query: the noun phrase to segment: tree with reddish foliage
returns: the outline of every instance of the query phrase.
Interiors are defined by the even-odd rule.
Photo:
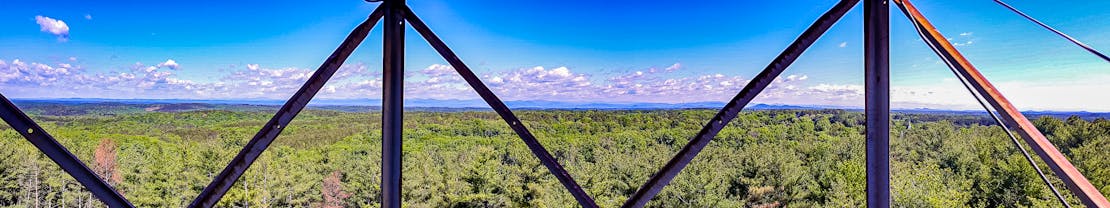
[[[341,172],[337,170],[333,172],[323,180],[322,189],[323,201],[321,207],[324,208],[337,208],[344,207],[344,200],[350,197],[350,194],[342,190],[343,188],[340,180],[341,176]]]
[[[94,160],[91,169],[103,179],[112,186],[117,186],[122,180],[118,170],[117,155],[117,146],[111,139],[105,138],[100,141],[94,153]],[[91,196],[84,202],[86,206],[92,206],[95,202],[94,197]]]
[[[121,177],[118,172],[117,153],[117,145],[110,139],[102,139],[96,149],[95,148],[94,159],[95,163],[92,169],[111,185],[118,185],[121,181]]]

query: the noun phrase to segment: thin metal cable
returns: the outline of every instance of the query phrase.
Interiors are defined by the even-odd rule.
[[[1013,143],[1020,151],[1028,162],[1033,166],[1039,176],[1050,189],[1064,207],[1071,208],[1071,207],[1057,189],[1050,181],[1025,148],[1008,127],[983,100],[977,92],[972,89],[968,80],[959,74],[951,60],[944,58],[943,52],[931,41],[927,37],[919,24],[913,16],[908,13],[903,7],[903,11],[915,27],[919,35],[934,52],[937,53],[953,73],[961,82],[965,88],[996,122],[1000,126],[1001,126],[1010,138]]]
[[[964,78],[959,76],[955,70],[951,70],[961,81],[961,82],[976,99],[976,100],[987,112],[1004,130],[1010,138],[1013,143],[1022,153],[1025,158],[1033,167],[1037,172],[1040,177],[1050,189],[1059,201],[1067,208],[1072,208],[1065,199],[1050,181],[1025,148],[1014,135],[1008,126],[1004,124],[991,108],[987,106],[977,93],[970,88],[968,81]]]
[[[1089,46],[1061,32],[1035,19],[1028,15],[1005,3],[1000,0],[993,0],[997,3],[1020,15],[1029,20],[1041,26],[1046,29],[1051,31],[1081,47],[1107,61],[1110,62],[1110,57],[1101,53]]]

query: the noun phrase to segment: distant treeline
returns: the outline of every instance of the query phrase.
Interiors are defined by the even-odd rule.
[[[865,202],[864,117],[858,112],[835,110],[766,110],[741,113],[684,171],[647,206],[654,207],[863,207]],[[272,115],[272,110],[210,109],[168,112],[108,104],[79,107],[43,104],[23,105],[44,128],[139,207],[184,207],[196,196]],[[405,113],[403,200],[409,207],[575,207],[576,202],[495,113],[482,111],[445,112],[425,111]],[[978,115],[920,114],[897,113],[891,130],[892,192],[895,205],[903,207],[942,207],[1059,206],[1055,199],[1000,128]],[[309,110],[300,115],[224,197],[219,207],[377,207],[380,193],[380,113]],[[716,111],[712,110],[596,111],[584,110],[518,111],[522,120],[580,184],[603,207],[617,207],[679,150]],[[23,207],[103,207],[90,194],[8,126],[0,126],[0,206]],[[1033,121],[1103,193],[1110,193],[1110,131],[1110,120],[1040,117]],[[1075,206],[1079,202],[1046,170]]]
[[[32,114],[48,116],[99,115],[111,115],[131,113],[156,112],[180,112],[209,110],[252,111],[273,112],[280,108],[280,105],[255,103],[251,104],[235,104],[231,101],[224,101],[220,103],[186,102],[166,103],[166,101],[142,103],[138,101],[123,103],[127,100],[110,100],[102,102],[94,100],[88,101],[44,100],[13,100],[17,105]],[[975,116],[979,117],[977,123],[988,125],[994,123],[984,110],[899,109],[894,109],[895,116],[902,114],[918,116],[934,121],[952,116],[962,116],[961,121],[969,121]],[[668,107],[648,107],[629,104],[628,108],[620,108],[620,104],[612,104],[606,105],[602,108],[526,107],[515,107],[511,101],[508,106],[516,110],[597,110],[614,111],[659,110],[714,110],[725,104],[707,103],[698,103],[690,105],[702,107],[673,107],[683,105],[673,104]],[[1032,118],[1044,116],[1066,119],[1073,116],[1088,120],[1100,119],[1110,119],[1110,112],[1062,111],[1027,111],[1022,113],[1027,117]],[[310,104],[306,109],[351,112],[373,112],[381,110],[380,106],[375,106],[380,100],[361,103],[366,105],[352,105],[348,104],[338,105],[327,104],[323,105]],[[452,112],[473,111],[492,111],[487,107],[453,107],[446,105],[439,107],[428,107],[432,101],[426,100],[417,107],[405,106],[406,111]],[[780,105],[754,104],[745,107],[745,110],[841,110],[832,108]],[[525,101],[517,101],[527,106],[542,106],[542,102],[536,103]],[[858,109],[845,109],[849,111],[862,111]],[[473,102],[461,106],[472,106]],[[570,104],[561,103],[566,107]]]

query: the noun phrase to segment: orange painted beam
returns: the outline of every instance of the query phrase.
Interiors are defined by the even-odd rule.
[[[894,0],[911,18],[921,30],[926,31],[928,40],[938,45],[943,52],[940,56],[951,61],[961,76],[965,77],[977,91],[986,98],[989,104],[998,111],[1004,121],[1021,135],[1025,142],[1029,144],[1041,159],[1045,161],[1049,167],[1087,207],[1110,207],[1110,203],[1068,160],[1020,111],[1016,108],[961,54],[954,47],[908,0]]]

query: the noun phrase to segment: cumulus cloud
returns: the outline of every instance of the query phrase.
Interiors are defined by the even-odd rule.
[[[14,60],[9,63],[0,60],[0,86],[14,86],[3,88],[24,90],[23,95],[66,97],[82,95],[65,93],[76,92],[99,95],[114,95],[149,98],[259,98],[282,99],[296,91],[315,71],[307,69],[290,67],[270,68],[256,64],[248,64],[232,71],[213,82],[201,82],[178,78],[175,68],[179,67],[178,62],[170,60],[152,65],[136,63],[130,67],[130,72],[91,73],[67,63],[51,65]],[[488,87],[505,100],[527,100],[637,102],[680,102],[725,101],[739,91],[749,81],[738,75],[710,74],[675,77],[666,70],[643,69],[606,77],[598,77],[566,67],[552,67],[536,66],[481,74],[480,78]],[[406,79],[406,97],[432,99],[478,99],[477,95],[449,65],[436,64],[417,71]],[[321,98],[360,98],[380,96],[382,87],[381,73],[368,71],[364,64],[344,65],[332,78],[321,93]],[[775,81],[764,97],[772,101],[798,94],[812,94],[793,91],[825,92],[818,90],[810,90],[797,86],[809,78],[805,75],[787,75]],[[682,65],[675,64],[670,67],[672,72]],[[830,90],[829,93],[844,93]]]
[[[681,63],[674,63],[674,64],[664,69],[665,71],[670,72],[678,70],[682,68],[682,67]]]
[[[171,98],[215,99],[257,98],[283,99],[294,93],[314,72],[313,70],[289,67],[283,68],[267,68],[254,63],[222,75],[213,81],[199,81],[179,78],[176,68],[180,70],[180,64],[172,59],[156,64],[151,65],[136,63],[122,71],[98,72],[87,71],[83,67],[70,63],[49,64],[23,61],[18,59],[10,61],[0,60],[0,87],[6,95],[17,97],[90,97],[113,98],[152,98],[156,99]],[[375,86],[380,90],[380,84],[352,82],[354,77],[368,77],[376,74],[368,71],[364,64],[344,64],[334,76],[321,94],[343,94],[347,86]],[[350,92],[347,94],[366,96],[364,92]]]
[[[58,40],[63,42],[68,40],[69,36],[69,28],[67,24],[63,21],[48,17],[44,16],[35,16],[36,23],[40,26],[41,31],[55,35],[58,39]]]
[[[966,46],[974,44],[976,39],[973,32],[964,32],[959,34],[957,34],[959,35],[953,38],[947,38],[947,40],[951,42],[953,46]]]
[[[59,79],[63,79],[75,72],[69,64],[61,64],[54,66],[38,63],[29,63],[16,59],[9,64],[0,60],[0,82],[10,82],[28,84],[43,86],[51,85]]]
[[[436,77],[447,75],[457,74],[456,73],[454,69],[454,68],[448,65],[438,64],[434,64],[429,66],[422,70],[420,71],[425,75]]]
[[[598,77],[566,67],[553,67],[536,66],[486,74],[481,76],[484,83],[504,100],[544,100],[590,102],[658,102],[668,103],[714,101],[725,101],[739,92],[749,80],[737,75],[709,74],[676,77],[667,70],[656,70],[652,68],[630,71],[606,77]],[[409,97],[439,99],[474,99],[478,98],[471,88],[458,76],[450,66],[436,64],[429,66],[412,77],[410,84],[406,84],[406,92]],[[770,101],[782,101],[781,97],[799,94],[816,95],[813,93],[802,93],[793,91],[813,91],[797,86],[809,79],[808,75],[787,75],[775,81],[768,89],[770,96],[763,96]],[[380,84],[377,79],[360,84],[361,91],[380,90]],[[679,63],[668,67],[673,71],[680,67]],[[847,97],[842,95],[829,97]]]
[[[177,70],[180,66],[177,62],[171,59],[169,59],[165,61],[158,64],[153,65],[149,66],[147,66],[142,70],[148,73],[152,72],[158,69],[165,68],[171,69],[173,70]],[[141,63],[137,63],[134,65],[138,66],[139,65],[144,65]]]
[[[259,64],[249,64],[238,66],[210,81],[199,81],[180,78],[176,69],[181,66],[171,59],[154,65],[136,63],[123,71],[104,72],[87,70],[77,63],[39,63],[18,60],[0,60],[0,87],[5,95],[13,97],[70,97],[149,98],[239,99],[249,98],[286,99],[300,88],[315,71],[311,69],[288,67],[270,67]],[[593,74],[569,67],[534,66],[514,69],[479,73],[480,79],[503,100],[541,100],[583,102],[648,102],[671,103],[716,101],[724,102],[736,95],[751,79],[737,74],[710,73],[696,74],[677,74],[652,68],[635,70],[614,74]],[[1088,79],[1076,80],[1063,87],[1049,83],[1019,82],[999,82],[995,83],[1019,108],[1033,110],[1056,109],[1072,110],[1076,109],[1110,111],[1110,101],[1084,96],[1083,92],[1106,91],[1104,80],[1110,80],[1109,76],[1092,76]],[[803,105],[862,106],[864,93],[863,85],[850,83],[814,83],[815,78],[804,74],[785,74],[774,80],[753,102],[760,103]],[[892,88],[891,101],[894,108],[976,109],[977,105],[968,93],[956,82],[939,80],[933,84],[922,86],[897,86]],[[406,99],[479,99],[476,93],[449,65],[433,64],[421,70],[409,70],[413,73],[406,78]],[[370,70],[362,63],[343,65],[323,88],[317,98],[376,98],[381,96],[382,82],[379,71]],[[673,64],[671,68],[679,68],[680,64]]]
[[[171,69],[175,69],[176,71],[180,65],[175,61],[171,59],[169,59],[164,62],[160,63],[155,66],[160,67],[165,67]]]

